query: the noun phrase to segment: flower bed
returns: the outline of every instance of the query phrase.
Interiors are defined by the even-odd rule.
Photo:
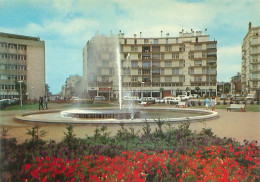
[[[99,127],[95,130],[93,136],[88,136],[84,139],[77,138],[73,132],[73,126],[68,126],[62,141],[57,143],[52,140],[48,142],[41,139],[47,132],[36,126],[28,130],[27,134],[33,137],[18,145],[15,139],[11,139],[1,138],[0,177],[0,181],[95,181],[206,181],[255,181],[260,180],[259,176],[260,172],[260,148],[257,143],[257,141],[253,142],[244,141],[243,145],[231,138],[220,138],[214,135],[210,128],[204,128],[199,133],[189,130],[189,123],[182,123],[177,129],[170,126],[163,128],[164,123],[158,120],[157,123],[158,127],[153,133],[148,123],[142,127],[143,133],[136,131],[132,128],[122,127],[115,136],[111,136],[106,131],[106,126]]]
[[[149,181],[153,180],[158,181],[240,181],[253,181],[259,178],[256,173],[260,163],[257,150],[254,143],[242,148],[235,148],[231,145],[226,148],[215,146],[205,147],[203,152],[198,150],[195,154],[189,150],[187,155],[180,154],[169,151],[165,151],[162,153],[154,153],[150,151],[142,152],[125,151],[120,155],[112,158],[107,156],[95,155],[84,156],[82,159],[68,160],[53,157],[37,158],[37,162],[32,164],[25,164],[22,168],[25,181],[29,180],[52,181],[54,180],[67,181]]]

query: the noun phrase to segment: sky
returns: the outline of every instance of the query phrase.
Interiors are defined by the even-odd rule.
[[[207,32],[210,36],[210,40],[217,40],[218,70],[218,81],[230,81],[231,77],[241,71],[241,45],[245,36],[248,31],[248,23],[252,21],[252,26],[260,26],[260,0],[149,0],[0,0],[0,32],[17,34],[38,37],[45,42],[46,82],[50,86],[50,91],[54,94],[59,93],[67,78],[71,75],[83,75],[83,62],[82,51],[87,41],[91,39],[98,31],[101,34],[110,35],[110,33],[117,34],[120,30],[124,33],[126,37],[132,37],[142,31],[142,37],[160,37],[162,30],[164,35],[167,33],[174,37],[178,37],[181,30],[189,32],[192,28],[195,31],[203,31],[207,28]]]

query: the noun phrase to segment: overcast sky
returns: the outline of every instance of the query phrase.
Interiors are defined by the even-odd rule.
[[[211,40],[217,39],[218,43],[218,81],[230,81],[231,76],[234,76],[237,72],[241,72],[241,45],[244,37],[248,30],[248,24],[250,20],[253,26],[260,26],[260,0],[157,0],[159,1],[151,0],[0,0],[0,32],[12,33],[30,36],[38,36],[45,41],[46,49],[46,82],[50,87],[51,93],[57,93],[61,91],[61,87],[65,82],[66,78],[74,74],[82,75],[83,68],[82,67],[82,50],[88,40],[92,38],[98,30],[102,34],[109,35],[111,31],[116,35],[120,30],[127,36],[133,37],[133,34],[138,34],[142,31],[142,37],[160,37],[161,29],[164,33],[170,33],[170,36],[179,36],[179,33],[183,28],[185,32],[191,29],[195,31],[204,31],[206,27]]]

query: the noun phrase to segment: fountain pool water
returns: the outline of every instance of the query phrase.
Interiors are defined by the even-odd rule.
[[[80,124],[117,124],[121,123],[130,124],[135,124],[142,123],[146,122],[153,123],[159,118],[166,122],[170,122],[191,121],[199,121],[211,119],[216,118],[219,113],[207,110],[190,109],[168,108],[157,108],[135,108],[135,111],[138,110],[135,115],[135,119],[131,119],[129,115],[131,112],[124,111],[122,112],[117,109],[95,109],[87,110],[89,109],[69,110],[65,111],[59,110],[40,111],[27,113],[16,117],[17,120],[22,121],[32,122],[55,123]]]

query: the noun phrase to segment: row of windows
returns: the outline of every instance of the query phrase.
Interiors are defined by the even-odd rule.
[[[183,83],[182,82],[178,82],[166,83],[168,82],[160,83],[146,83],[142,85],[140,84],[142,83],[134,82],[124,82],[123,85],[123,87],[152,87],[150,86],[155,87],[170,87],[183,86]]]
[[[10,43],[0,42],[0,46],[3,48],[8,48],[12,49],[25,50],[27,49],[27,46],[25,45],[16,44]]]
[[[25,80],[28,78],[24,75],[6,75],[2,74],[1,76],[0,74],[0,79],[3,80]]]
[[[20,65],[6,64],[0,64],[0,69],[3,70],[26,70],[27,66],[26,68],[26,65]]]
[[[138,59],[165,59],[165,57],[164,53],[155,53],[151,54],[149,53],[145,53],[143,54],[138,54]],[[216,51],[212,51],[208,52],[202,52],[202,53],[199,58],[216,57],[217,57],[217,55]],[[172,53],[171,57],[167,59],[178,59],[180,58],[179,53]],[[189,56],[188,57],[189,59],[193,59],[195,58],[194,56],[194,52],[189,52]],[[129,58],[128,54],[124,54],[124,59],[129,59]]]
[[[15,89],[15,85],[2,84],[1,86],[0,84],[0,88],[4,90],[14,89],[13,90]]]
[[[14,54],[0,53],[0,58],[5,59],[21,60],[26,60],[26,55],[20,55]]]
[[[167,53],[168,50],[169,52],[173,50],[173,46],[169,45],[165,46],[152,46],[152,50],[151,47],[132,46],[131,47],[131,52],[137,52],[140,50],[137,48],[142,48],[142,52],[152,52],[150,51],[157,52],[161,52],[161,48],[164,47],[164,49]],[[208,50],[212,49],[216,49],[216,44],[207,44],[207,45],[206,49]],[[200,45],[195,45],[194,48],[195,51],[202,50],[203,50],[202,48],[202,44],[198,44]],[[178,50],[179,51],[185,51],[185,46],[183,45],[179,45]],[[125,47],[121,47],[121,50],[124,50]]]

